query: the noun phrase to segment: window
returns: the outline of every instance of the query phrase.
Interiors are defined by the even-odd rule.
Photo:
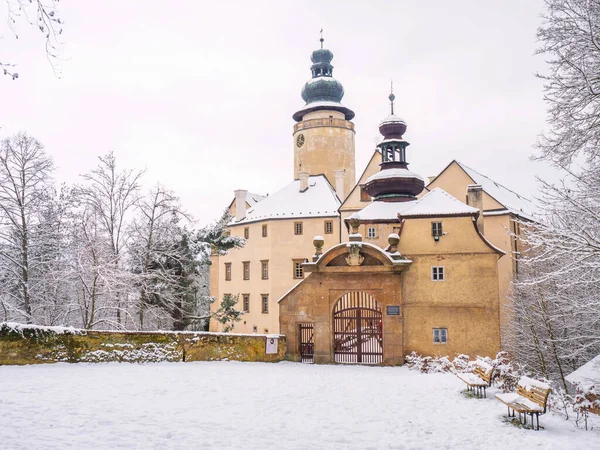
[[[263,225],[262,226],[262,237],[266,237],[268,236],[268,232],[267,225],[265,224]]]
[[[245,280],[249,280],[250,278],[250,262],[243,262],[243,279]]]
[[[263,294],[262,296],[261,294],[262,304],[262,312],[263,314],[267,314],[269,311],[268,296],[267,294]]]
[[[268,279],[268,261],[261,261],[261,279],[266,280]]]
[[[442,281],[445,279],[444,268],[443,266],[436,266],[432,267],[432,280],[435,281]]]
[[[371,197],[369,195],[366,191],[364,187],[365,186],[360,186],[360,201],[364,202],[368,202],[371,201]]]
[[[225,280],[227,281],[231,281],[231,263],[225,263]]]
[[[369,227],[367,231],[367,237],[371,239],[377,238],[376,237],[376,228],[374,227]]]
[[[333,232],[333,221],[325,221],[324,230],[326,235],[327,234],[332,234]]]
[[[244,230],[244,237],[245,239],[249,239],[249,227],[245,227]]]
[[[250,311],[250,295],[248,294],[243,294],[243,311],[247,313]]]
[[[293,275],[295,279],[300,279],[304,278],[303,273],[303,269],[302,265],[305,261],[301,259],[302,260],[293,260]]]
[[[433,342],[439,344],[443,344],[448,342],[448,333],[446,328],[434,328],[433,331]]]
[[[393,226],[392,228],[392,232],[396,234],[400,235],[401,227],[399,226]]]
[[[303,233],[303,223],[301,222],[295,222],[294,225],[294,234],[297,235],[302,235]]]
[[[432,236],[437,237],[442,236],[442,222],[432,222]]]

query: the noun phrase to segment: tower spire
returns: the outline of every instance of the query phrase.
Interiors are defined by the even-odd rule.
[[[390,94],[388,98],[389,98],[391,107],[391,115],[394,115],[394,104],[395,96],[393,93],[393,81],[391,81],[390,88]]]
[[[320,33],[320,48],[323,49],[324,38],[323,37],[323,28],[321,28]]]

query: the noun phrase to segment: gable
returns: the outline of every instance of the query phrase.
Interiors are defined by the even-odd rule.
[[[456,161],[452,161],[438,176],[427,185],[427,189],[431,190],[437,187],[441,188],[457,199],[466,204],[466,200],[467,186],[471,184],[477,184],[477,181],[472,179]],[[505,209],[505,206],[497,201],[484,190],[483,194],[483,209],[486,211],[492,210]]]
[[[380,151],[375,150],[357,183],[342,204],[339,211],[351,211],[360,210],[370,203],[369,202],[361,201],[360,198],[360,185],[365,183],[368,178],[380,170],[381,156]]]

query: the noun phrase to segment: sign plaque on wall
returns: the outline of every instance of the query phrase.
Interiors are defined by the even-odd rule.
[[[392,305],[394,306],[387,306],[386,309],[386,313],[388,316],[397,315],[399,316],[400,314],[400,306]]]

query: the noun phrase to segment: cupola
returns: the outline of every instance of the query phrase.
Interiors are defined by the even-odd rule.
[[[392,91],[389,96],[391,112],[379,125],[379,130],[383,137],[378,146],[382,157],[381,170],[367,179],[365,186],[366,192],[377,201],[399,202],[415,200],[417,195],[421,193],[425,184],[421,176],[409,170],[406,155],[406,149],[409,144],[403,137],[407,127],[406,122],[394,114],[394,95]]]
[[[356,113],[341,104],[344,93],[343,85],[337,79],[333,78],[333,66],[331,62],[333,58],[333,54],[330,50],[322,48],[324,40],[322,35],[320,40],[322,47],[312,52],[311,58],[312,64],[311,68],[312,78],[306,82],[302,89],[301,93],[302,99],[306,102],[305,106],[293,115],[293,119],[298,122],[302,121],[303,116],[310,112],[320,110],[330,110],[342,112],[347,120],[352,120]]]

